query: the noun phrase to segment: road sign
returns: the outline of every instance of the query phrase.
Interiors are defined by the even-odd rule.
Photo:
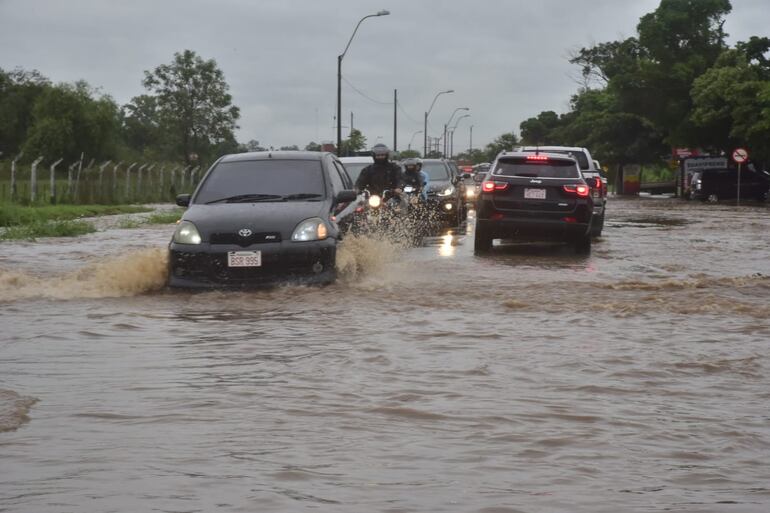
[[[748,161],[748,151],[743,148],[736,148],[732,154],[732,158],[735,162],[739,164]]]

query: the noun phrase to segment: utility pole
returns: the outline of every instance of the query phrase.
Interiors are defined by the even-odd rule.
[[[397,150],[397,108],[398,104],[397,93],[397,89],[394,89],[394,121],[393,144],[393,151],[396,152]]]

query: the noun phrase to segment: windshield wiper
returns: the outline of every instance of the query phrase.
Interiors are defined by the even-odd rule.
[[[322,194],[312,193],[299,193],[295,194],[288,195],[283,197],[283,199],[288,200],[297,200],[317,198],[324,196]]]
[[[206,202],[206,204],[210,204],[224,202],[231,203],[265,201],[273,201],[277,200],[281,201],[284,199],[282,195],[268,194],[242,194],[218,199]]]

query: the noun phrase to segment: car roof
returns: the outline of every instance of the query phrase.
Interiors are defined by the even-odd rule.
[[[521,146],[517,147],[523,151],[544,150],[544,151],[551,150],[581,151],[580,152],[587,151],[586,147],[579,147],[567,146],[553,145],[547,146],[541,145],[539,146]]]
[[[340,157],[339,160],[343,163],[373,163],[373,157],[369,156],[352,156],[350,157]]]
[[[539,154],[546,155],[549,159],[558,160],[569,160],[577,163],[576,159],[571,156],[565,154],[559,153],[552,153],[545,151],[540,151]],[[526,158],[531,156],[533,154],[529,151],[503,151],[498,155],[498,159],[502,157],[519,157]],[[541,150],[544,147],[540,147]]]
[[[230,162],[247,161],[272,159],[279,160],[320,160],[330,153],[326,152],[297,151],[263,151],[259,152],[248,152],[235,154],[231,154],[223,156],[220,162]]]

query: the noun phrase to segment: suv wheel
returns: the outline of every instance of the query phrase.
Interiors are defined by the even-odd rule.
[[[591,252],[591,248],[592,238],[590,234],[588,234],[581,237],[575,241],[574,247],[577,254],[588,254]]]
[[[479,253],[485,253],[491,250],[493,241],[488,230],[480,227],[477,224],[474,234],[474,252],[478,254]]]

